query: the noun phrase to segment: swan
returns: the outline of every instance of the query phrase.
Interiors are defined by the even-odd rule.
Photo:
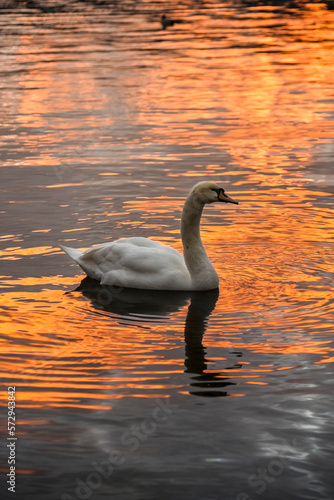
[[[222,188],[215,183],[203,181],[196,184],[191,190],[185,202],[182,213],[181,226],[181,235],[184,252],[184,257],[175,249],[144,237],[132,237],[104,243],[83,251],[59,245],[86,273],[90,277],[105,285],[111,285],[129,288],[157,290],[192,291],[204,291],[218,288],[219,278],[204,249],[200,235],[200,220],[204,205],[216,202],[221,202],[239,204],[229,197]]]

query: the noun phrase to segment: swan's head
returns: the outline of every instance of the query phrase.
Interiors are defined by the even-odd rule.
[[[203,181],[205,182],[200,182],[193,187],[190,194],[194,197],[200,202],[204,205],[205,204],[216,202],[222,202],[229,203],[238,204],[238,202],[229,197],[225,192],[224,189],[215,183],[211,182]]]

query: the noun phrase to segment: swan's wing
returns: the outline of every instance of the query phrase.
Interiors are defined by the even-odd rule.
[[[102,244],[92,248],[81,254],[76,261],[89,276],[100,281],[101,284],[113,285],[134,288],[172,290],[189,290],[191,285],[190,277],[183,258],[175,249],[145,238],[128,238]]]

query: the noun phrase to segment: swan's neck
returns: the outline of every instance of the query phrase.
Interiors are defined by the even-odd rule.
[[[183,245],[185,262],[191,277],[193,287],[197,290],[207,290],[217,288],[219,283],[218,276],[209,259],[205,251],[201,240],[200,231],[200,220],[204,206],[190,194],[183,208],[181,224],[181,234]]]

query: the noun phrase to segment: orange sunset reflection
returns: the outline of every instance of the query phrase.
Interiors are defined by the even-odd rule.
[[[83,408],[89,410],[110,410],[126,398],[166,398],[172,394],[229,396],[242,398],[275,387],[279,375],[293,381],[306,365],[320,371],[333,360],[333,223],[331,157],[333,97],[333,39],[334,13],[323,4],[306,4],[295,13],[270,6],[250,7],[198,2],[196,9],[186,4],[178,12],[183,21],[172,29],[161,30],[156,12],[135,18],[101,14],[96,25],[88,15],[78,15],[73,26],[67,14],[36,30],[23,11],[17,17],[17,25],[25,27],[7,59],[11,73],[7,91],[11,109],[3,111],[7,146],[16,144],[4,159],[4,229],[0,257],[3,263],[1,304],[1,364],[6,382],[20,385],[20,406],[32,408]],[[182,251],[179,230],[182,206],[187,192],[194,183],[207,178],[221,183],[239,206],[206,206],[202,220],[202,239],[220,278],[219,295],[155,294],[105,288],[83,281],[83,272],[59,250],[58,243],[69,242],[80,249],[117,237],[148,236]],[[168,9],[178,8],[179,3],[171,1]]]

